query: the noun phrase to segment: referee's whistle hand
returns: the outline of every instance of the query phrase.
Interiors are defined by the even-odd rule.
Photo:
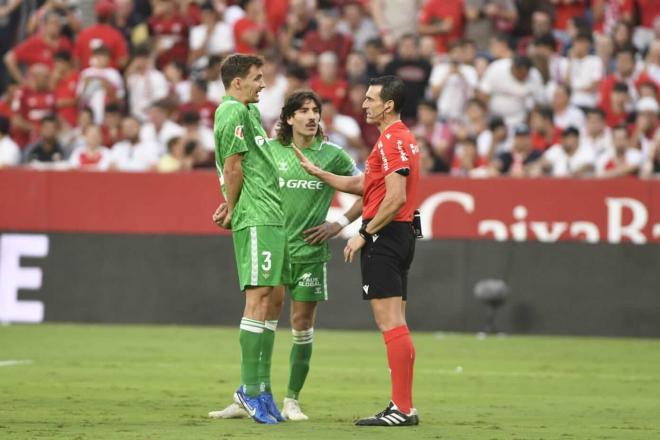
[[[366,243],[365,239],[361,235],[356,235],[349,240],[344,250],[344,254],[345,262],[352,263],[354,257],[357,253]]]

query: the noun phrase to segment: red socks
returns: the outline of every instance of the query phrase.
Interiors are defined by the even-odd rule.
[[[408,414],[411,412],[412,402],[412,394],[413,372],[415,356],[415,349],[407,326],[404,325],[390,330],[383,333],[384,338],[387,349],[388,362],[391,374],[392,392],[392,400],[402,413]]]

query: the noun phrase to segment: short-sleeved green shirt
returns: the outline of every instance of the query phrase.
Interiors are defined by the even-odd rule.
[[[272,154],[273,147],[269,144],[266,133],[262,126],[259,110],[252,104],[245,105],[232,97],[224,96],[215,113],[214,132],[216,152],[216,165],[222,190],[226,197],[222,170],[227,157],[237,154],[243,154],[242,167],[244,180],[240,195],[232,216],[232,230],[240,230],[247,227],[268,225],[283,226],[284,220],[281,205],[281,192],[278,186],[277,171]]]
[[[303,231],[312,227],[320,225],[325,221],[335,190],[317,178],[308,174],[303,168],[290,145],[284,146],[275,139],[271,139],[272,150],[275,162],[279,175],[279,185],[282,191],[282,206],[284,213],[289,245],[289,251],[292,263],[301,262],[308,263],[328,261],[330,256],[328,242],[321,245],[310,245],[304,241]],[[359,174],[354,161],[341,147],[328,142],[317,140],[307,148],[303,149],[303,154],[318,166],[327,171],[340,175],[350,175]]]

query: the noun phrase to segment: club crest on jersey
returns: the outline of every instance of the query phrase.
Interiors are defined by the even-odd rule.
[[[259,135],[257,135],[256,137],[255,135],[255,140],[256,144],[260,147],[264,145],[265,141],[265,138]]]
[[[234,135],[238,138],[242,140],[244,139],[243,127],[242,125],[238,125],[235,129]]]

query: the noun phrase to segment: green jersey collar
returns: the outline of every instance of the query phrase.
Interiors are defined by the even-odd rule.
[[[323,143],[324,141],[315,137],[313,142],[312,143],[308,148],[315,151],[320,151]],[[291,145],[293,145],[293,139],[291,143],[292,144],[285,146],[291,149]]]
[[[233,97],[229,95],[224,95],[222,98],[222,102],[233,101],[233,102],[242,104],[242,102]]]

